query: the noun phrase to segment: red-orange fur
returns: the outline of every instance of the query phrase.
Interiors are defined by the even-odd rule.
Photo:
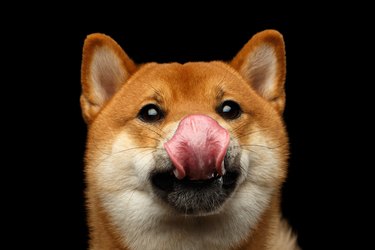
[[[284,81],[285,77],[285,57],[284,46],[281,35],[275,31],[269,30],[258,34],[250,40],[229,64],[218,61],[208,63],[166,64],[149,63],[141,66],[135,65],[118,44],[108,37],[101,34],[90,35],[86,40],[83,51],[82,78],[82,92],[81,103],[84,117],[89,127],[86,157],[87,206],[89,215],[90,239],[90,249],[129,249],[125,244],[127,235],[121,235],[119,231],[111,224],[106,210],[99,201],[98,196],[103,191],[97,186],[96,167],[100,162],[98,155],[109,148],[117,133],[124,130],[136,144],[146,147],[157,147],[157,141],[148,136],[148,131],[139,122],[136,118],[140,108],[147,103],[156,102],[162,106],[168,115],[158,126],[157,131],[163,136],[165,127],[172,122],[178,122],[182,117],[192,113],[204,113],[225,124],[229,130],[237,135],[244,135],[257,126],[268,128],[268,136],[276,141],[278,145],[287,145],[288,142],[281,116],[285,103]],[[101,46],[108,46],[120,59],[129,76],[126,82],[122,83],[115,95],[111,98],[97,111],[90,107],[95,104],[90,76],[90,68],[92,57],[96,49]],[[281,161],[282,169],[273,184],[277,191],[273,195],[269,206],[263,213],[254,230],[245,237],[246,239],[233,249],[253,250],[276,249],[275,246],[271,246],[274,236],[281,228],[280,223],[280,190],[287,173],[288,146],[283,146],[278,151],[282,157]],[[277,87],[274,92],[265,96],[253,89],[250,81],[243,85],[247,80],[241,71],[249,55],[260,44],[267,44],[274,49],[277,59],[277,72],[276,77]],[[223,94],[228,99],[235,98],[243,109],[243,115],[236,121],[226,123],[215,111],[218,99],[222,99]],[[114,192],[119,191],[117,186],[109,184],[108,188]],[[239,137],[240,143],[246,143],[246,137]]]

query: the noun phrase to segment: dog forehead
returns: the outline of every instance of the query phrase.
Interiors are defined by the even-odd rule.
[[[172,95],[184,95],[188,94],[199,95],[206,92],[217,91],[225,87],[229,89],[232,84],[236,85],[242,81],[241,78],[236,71],[224,63],[220,62],[190,62],[185,64],[173,63],[161,64],[153,63],[143,66],[133,77],[128,84],[128,88],[137,89],[143,94],[146,94],[152,92],[160,92],[164,94],[168,92]]]
[[[167,110],[174,112],[206,113],[211,111],[215,108],[224,100],[234,100],[240,104],[244,111],[256,108],[260,98],[255,93],[239,73],[229,65],[220,61],[213,61],[211,62],[189,62],[184,64],[174,63],[159,64],[157,63],[148,63],[144,65],[124,84],[119,92],[107,107],[114,110],[119,114],[126,110],[126,114],[131,116],[138,112],[140,108],[150,103],[157,103]]]

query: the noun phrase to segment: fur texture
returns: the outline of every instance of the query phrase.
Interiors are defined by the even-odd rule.
[[[288,141],[281,115],[285,105],[284,81],[285,77],[285,54],[282,36],[275,30],[267,30],[255,35],[229,63],[217,61],[211,62],[172,63],[166,64],[148,63],[141,66],[135,64],[112,38],[101,34],[94,34],[87,37],[83,48],[81,105],[84,118],[89,128],[86,156],[87,207],[89,215],[90,237],[90,249],[132,249],[136,250],[153,249],[239,249],[274,250],[278,249],[293,250],[298,249],[295,238],[286,222],[282,221],[280,211],[280,190],[287,173]],[[230,135],[227,162],[240,174],[232,191],[224,201],[207,213],[187,214],[182,213],[159,197],[151,180],[152,173],[167,170],[171,165],[163,144],[173,136],[181,119],[190,114],[205,114],[216,120]],[[216,111],[225,100],[234,100],[241,108],[241,114],[238,118],[230,120],[224,118]],[[140,119],[141,108],[149,104],[157,105],[163,112],[163,118],[153,123]],[[185,197],[182,202],[190,202]]]

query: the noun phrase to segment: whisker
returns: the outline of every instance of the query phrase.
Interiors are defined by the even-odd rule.
[[[270,149],[270,150],[279,148],[284,146],[288,144],[285,143],[283,144],[278,145],[271,147],[266,145],[252,144],[242,144],[238,145],[242,148],[245,147],[260,147]],[[236,147],[235,145],[234,147]]]
[[[148,138],[156,141],[159,142],[162,140],[158,138],[156,138],[142,134],[131,133],[127,133],[127,135],[132,135],[139,136],[144,138]]]
[[[254,130],[247,133],[239,134],[235,136],[233,137],[237,139],[238,139],[249,135],[257,133],[268,130],[269,129],[262,129],[258,130]],[[233,130],[234,133],[236,130]]]
[[[93,144],[96,149],[101,153],[105,155],[111,156],[110,155],[110,153],[105,152],[100,148],[96,142],[95,140],[93,143]]]
[[[152,127],[158,129],[158,131],[155,130],[150,128],[150,127],[144,124],[142,124],[140,125],[152,132],[159,136],[161,139],[164,139],[165,136],[162,135],[164,135],[164,131],[156,127]],[[158,132],[159,131],[161,132]]]
[[[148,150],[152,150],[154,151],[161,150],[160,148],[150,147],[132,147],[134,148],[130,148],[126,149],[111,153],[112,154],[104,153],[105,152],[101,152],[107,156],[100,160],[101,161],[94,166],[97,167],[101,165],[110,158],[110,157],[115,155],[118,154],[126,152],[130,150],[141,149],[146,149],[141,152],[139,152],[140,154],[143,153]]]
[[[256,133],[265,131],[273,129],[276,126],[274,125],[266,128],[263,128],[255,130],[252,130],[247,133],[240,134],[234,137],[237,139]],[[237,127],[231,130],[232,134],[233,133],[249,125],[246,123],[244,123],[244,124]]]
[[[259,152],[249,149],[243,148],[241,148],[242,150],[247,151],[253,153],[259,154]]]
[[[146,162],[142,165],[144,166],[140,166],[141,172],[145,169],[147,169],[147,167],[151,164],[149,163],[155,159],[152,158],[150,159]],[[155,150],[151,152],[150,152],[146,155],[143,156],[140,160],[146,157],[147,155],[152,154],[156,152],[156,150]]]
[[[129,205],[131,201],[131,199],[132,199],[134,194],[137,189],[135,188],[131,190],[131,194],[130,194],[128,199],[127,202]]]
[[[148,147],[132,147],[134,148],[129,148],[121,150],[118,151],[113,153],[113,154],[117,154],[126,152],[132,150],[140,149],[157,150],[162,150],[162,148]]]
[[[248,123],[244,123],[238,126],[231,130],[234,132],[235,132],[245,127],[249,126],[249,124]]]

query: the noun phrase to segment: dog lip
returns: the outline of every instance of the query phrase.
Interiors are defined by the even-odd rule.
[[[227,168],[225,175],[220,175],[216,172],[213,178],[201,180],[192,180],[186,176],[182,179],[178,179],[173,172],[174,169],[172,164],[170,168],[163,171],[156,171],[150,174],[150,180],[153,187],[153,191],[156,195],[158,197],[172,207],[178,212],[187,215],[202,215],[213,212],[219,208],[229,197],[236,187],[238,178],[240,171],[235,168]]]
[[[163,170],[157,170],[153,171],[150,175],[150,179],[154,186],[159,187],[161,190],[166,189],[168,190],[172,188],[167,188],[168,184],[169,186],[173,185],[173,182],[180,183],[203,183],[208,182],[213,179],[216,179],[223,176],[223,187],[228,187],[236,182],[237,178],[240,174],[239,168],[231,165],[228,161],[228,155],[226,155],[221,165],[221,173],[215,170],[210,178],[204,179],[192,179],[188,176],[181,177],[177,175],[179,175],[179,171],[175,167],[172,162],[167,169]],[[160,176],[162,181],[157,181]]]
[[[178,171],[173,166],[173,169],[167,169],[169,170],[155,172],[151,174],[151,181],[152,179],[154,185],[162,189],[166,188],[167,189],[171,189],[165,187],[172,184],[171,181],[172,180],[177,183],[192,184],[202,184],[209,183],[212,181],[223,177],[223,175],[221,175],[217,172],[215,171],[211,177],[207,179],[191,179],[187,176],[180,178],[176,175],[178,175]],[[161,178],[158,181],[157,178]]]
[[[193,180],[187,177],[186,177],[179,181],[186,184],[187,185],[193,185],[191,186],[198,185],[207,185],[207,183],[209,183],[213,181],[222,179],[224,177],[218,174],[219,173],[214,173],[212,177],[208,179],[203,179]]]
[[[181,176],[180,171],[179,172],[177,168],[174,168],[172,171],[175,177],[179,180],[189,179],[190,181],[194,181],[198,182],[200,181],[202,182],[206,180],[209,180],[216,177],[217,176],[221,176],[224,174],[220,174],[216,171],[215,171],[210,175],[212,176],[207,176],[207,178],[205,179],[192,179],[188,176]],[[224,164],[221,165],[223,166],[220,172],[225,174],[225,171]]]

